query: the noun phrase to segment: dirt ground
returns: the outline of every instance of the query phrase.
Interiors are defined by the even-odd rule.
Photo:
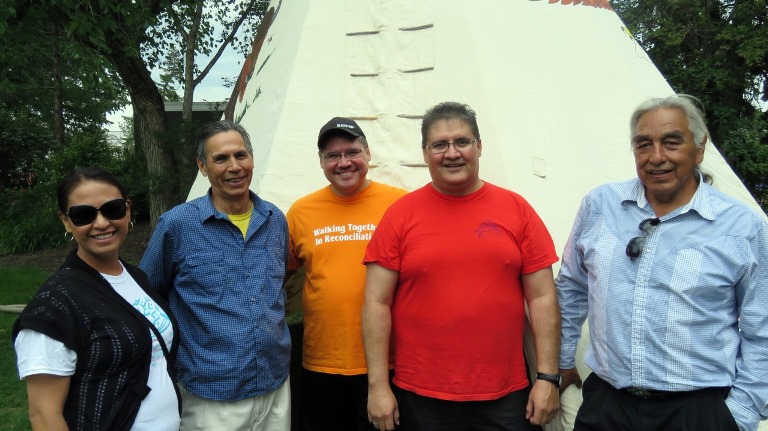
[[[0,266],[25,266],[38,268],[45,271],[52,272],[58,268],[67,254],[72,249],[73,243],[61,248],[44,250],[30,253],[23,253],[0,256]],[[138,264],[143,254],[149,240],[150,228],[148,223],[135,224],[134,229],[129,234],[125,242],[121,248],[121,257],[128,262],[134,264]]]

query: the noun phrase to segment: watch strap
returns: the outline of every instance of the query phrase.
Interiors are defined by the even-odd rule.
[[[538,372],[537,371],[536,376],[537,380],[542,380],[550,382],[556,386],[558,388],[559,388],[562,380],[562,375],[560,374],[550,374]]]

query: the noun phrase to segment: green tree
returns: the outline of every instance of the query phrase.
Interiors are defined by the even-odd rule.
[[[34,171],[33,162],[45,158],[49,153],[60,150],[65,144],[65,135],[98,132],[106,121],[106,114],[124,104],[123,89],[105,60],[56,33],[56,28],[46,14],[39,10],[30,10],[24,17],[7,22],[0,36],[0,147],[0,189],[33,186],[39,175]]]
[[[183,119],[189,121],[192,117],[192,107],[195,89],[205,78],[227,48],[233,46],[245,56],[253,35],[249,32],[239,33],[240,28],[255,28],[263,16],[269,1],[263,0],[179,0],[159,15],[159,24],[150,29],[150,34],[156,43],[146,49],[148,56],[163,65],[164,70],[179,71],[174,76],[183,89]],[[198,59],[202,56],[210,57],[205,65],[200,65]],[[170,52],[174,55],[163,55]]]
[[[213,35],[213,24],[206,20],[198,12],[204,0],[135,0],[122,2],[111,0],[17,0],[16,14],[23,15],[32,10],[44,11],[51,19],[62,28],[67,36],[96,52],[108,61],[119,76],[129,95],[133,110],[133,138],[146,160],[149,184],[151,223],[155,224],[159,215],[168,209],[180,199],[178,191],[174,161],[173,146],[177,141],[168,143],[163,141],[166,131],[163,98],[149,71],[158,66],[159,55],[142,56],[142,52],[153,53],[153,47],[162,47],[166,38],[172,39],[173,35],[162,30],[154,31],[157,26],[163,27],[160,17],[167,15],[173,22],[197,24],[189,39],[196,42],[190,50],[185,44],[185,63],[189,59],[190,52],[195,53],[206,52],[212,45],[199,44],[208,35]],[[219,2],[225,7],[242,2]],[[207,71],[206,67],[198,78],[202,79]],[[187,22],[183,18],[192,16],[192,21]],[[252,7],[242,12],[251,14]]]
[[[107,114],[125,104],[124,90],[107,59],[68,37],[44,9],[31,8],[6,20],[0,28],[0,149],[0,236],[0,253],[30,251],[63,243],[62,226],[56,215],[55,189],[59,179],[76,166],[93,165],[104,166],[119,175],[129,172],[128,154],[112,144],[103,130]]]
[[[676,92],[690,94],[699,98],[705,107],[713,140],[747,187],[761,201],[765,186],[768,182],[768,62],[768,32],[765,25],[768,20],[768,3],[764,0],[613,0],[614,7]]]
[[[227,48],[233,47],[245,57],[253,35],[250,31],[239,32],[240,28],[248,29],[256,27],[262,18],[269,2],[265,0],[179,0],[158,16],[159,23],[148,30],[155,43],[145,46],[145,56],[164,70],[163,79],[169,79],[181,86],[182,120],[180,124],[169,125],[166,142],[175,164],[173,170],[177,175],[179,201],[184,199],[197,175],[195,142],[194,137],[200,126],[193,121],[193,106],[195,89],[205,78]],[[205,64],[200,64],[200,58],[208,58]]]
[[[145,61],[141,54],[141,45],[152,42],[147,36],[147,29],[156,23],[156,17],[163,9],[171,6],[174,0],[140,0],[128,2],[117,2],[110,0],[81,1],[77,0],[29,0],[25,5],[43,9],[65,29],[66,34],[105,58],[115,70],[128,92],[134,112],[134,140],[141,149],[146,161],[150,193],[150,205],[151,221],[154,226],[160,214],[170,208],[176,201],[173,191],[172,159],[160,138],[165,130],[164,104],[161,94],[150,73],[152,66]]]

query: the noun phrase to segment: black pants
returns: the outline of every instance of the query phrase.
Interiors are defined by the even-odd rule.
[[[367,416],[367,400],[368,386],[366,374],[350,376],[313,372],[302,368],[300,413],[301,431],[375,431]]]
[[[615,388],[592,373],[585,381],[582,388],[583,402],[577,414],[574,431],[726,431],[730,430],[738,431],[737,425],[725,402],[728,390],[721,388],[706,389],[659,399],[644,399]]]
[[[394,387],[400,413],[400,429],[407,431],[526,431],[541,430],[541,428],[533,425],[525,418],[527,402],[531,387],[508,394],[496,400],[484,401],[448,401],[422,396]]]

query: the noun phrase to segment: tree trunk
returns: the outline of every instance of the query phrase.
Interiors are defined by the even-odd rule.
[[[64,147],[65,143],[65,131],[63,105],[62,76],[61,51],[60,53],[59,41],[61,38],[61,31],[60,26],[54,19],[53,24],[53,93],[54,97],[53,102],[53,127],[54,137],[60,149]]]
[[[192,124],[192,118],[194,94],[196,83],[194,79],[195,63],[195,57],[196,39],[202,11],[202,2],[200,2],[194,18],[192,27],[186,35],[184,57],[184,89],[182,109],[182,118],[185,123]]]
[[[198,172],[197,164],[193,162],[197,159],[195,138],[197,130],[197,126],[194,121],[193,116],[193,110],[194,92],[196,84],[192,79],[191,74],[188,78],[185,70],[185,76],[184,95],[182,107],[182,117],[181,132],[179,135],[179,142],[174,150],[175,154],[176,171],[178,172],[177,183],[180,202],[185,200],[194,182]],[[194,60],[192,60],[191,69],[194,70]]]
[[[192,161],[196,160],[196,145],[195,141],[196,127],[193,117],[194,92],[198,82],[194,80],[195,64],[195,53],[204,6],[205,0],[195,0],[195,8],[189,28],[185,28],[184,23],[178,15],[172,14],[177,30],[182,39],[183,53],[183,89],[181,122],[178,126],[177,141],[172,150],[175,171],[177,175],[178,195],[179,201],[185,200],[197,175],[197,165]]]
[[[197,83],[194,79],[195,65],[195,51],[201,16],[202,16],[203,2],[199,1],[193,20],[192,26],[188,33],[183,34],[185,38],[184,65],[184,81],[182,111],[182,131],[179,135],[180,141],[175,149],[176,153],[175,161],[177,165],[178,179],[178,190],[180,200],[185,201],[198,172],[196,164],[187,162],[191,160],[196,160],[195,125],[193,117],[193,111],[194,93]]]
[[[163,99],[146,65],[138,55],[132,56],[126,56],[124,52],[107,54],[110,61],[116,68],[130,94],[133,109],[134,121],[134,138],[143,151],[146,159],[149,177],[150,207],[150,222],[153,230],[160,215],[171,208],[175,203],[173,196],[173,165],[170,153],[164,144],[162,138],[165,131],[165,113]]]
[[[150,179],[149,183],[150,199],[150,221],[152,229],[156,226],[159,216],[173,206],[176,202],[173,196],[172,164],[170,155],[163,144],[161,136],[165,129],[164,112],[164,106],[161,99],[159,104],[148,94],[138,93],[131,95],[134,114],[134,136],[141,146],[145,156]]]

